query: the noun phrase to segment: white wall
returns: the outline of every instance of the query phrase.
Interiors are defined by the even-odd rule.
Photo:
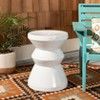
[[[16,52],[16,60],[19,61],[24,60],[31,59],[31,55],[34,49],[34,46],[32,44],[28,44],[30,45],[27,45],[19,47],[14,47],[14,49]],[[63,52],[68,52],[76,50],[80,49],[79,48],[79,42],[77,38],[73,38],[75,39],[70,39],[66,40],[63,46],[62,47]]]
[[[62,46],[63,53],[64,52],[68,52],[72,51],[79,50],[79,42],[78,38],[73,38],[75,39],[70,39],[66,40]]]

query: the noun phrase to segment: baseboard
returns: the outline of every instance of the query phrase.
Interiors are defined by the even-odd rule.
[[[64,57],[63,62],[68,61],[66,62],[70,62],[70,59],[74,60],[74,62],[78,62],[79,59],[78,58],[79,55],[78,50],[74,50],[76,51],[64,52]],[[27,64],[34,64],[34,61],[31,59],[27,59],[23,60],[17,61],[17,66],[19,66]]]
[[[31,55],[35,47],[31,44],[27,44],[29,45],[25,45],[20,47],[14,47],[13,49],[15,50],[16,54],[16,61],[21,61],[31,59]],[[62,50],[64,53],[72,51],[78,50],[79,46],[78,39],[76,38],[72,39],[70,39],[66,40],[62,46]]]

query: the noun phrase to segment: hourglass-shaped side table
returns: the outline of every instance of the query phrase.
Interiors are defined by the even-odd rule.
[[[39,30],[37,31],[33,31],[28,33],[28,37],[30,40],[34,45],[36,47],[33,53],[32,52],[32,57],[35,63],[29,77],[28,82],[28,86],[33,89],[35,90],[42,91],[49,91],[47,92],[53,91],[57,91],[66,88],[68,83],[67,82],[67,78],[63,70],[63,68],[61,64],[61,62],[64,57],[64,55],[60,47],[63,43],[68,37],[68,33],[63,31],[51,30]]]

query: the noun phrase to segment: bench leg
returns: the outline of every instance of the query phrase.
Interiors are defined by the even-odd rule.
[[[86,53],[87,55],[86,50],[86,37],[83,38],[82,53],[82,89],[84,93],[86,90],[86,71],[87,61],[87,57]]]
[[[82,89],[84,93],[86,90],[86,69],[87,63],[85,61],[82,65]],[[84,60],[83,59],[83,61],[84,61]]]
[[[79,54],[79,61],[80,73],[81,78],[82,76],[82,47],[80,45]]]

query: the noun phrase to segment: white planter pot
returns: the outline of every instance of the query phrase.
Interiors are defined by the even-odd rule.
[[[0,73],[11,73],[15,68],[16,63],[16,59],[15,52],[10,52],[12,53],[0,54]]]
[[[42,91],[57,91],[63,89],[67,87],[67,79],[65,73],[64,73],[62,65],[60,64],[62,60],[64,57],[64,55],[61,49],[60,48],[60,47],[63,43],[68,37],[68,35],[67,33],[63,31],[49,30],[41,30],[39,31],[33,31],[28,34],[28,37],[30,40],[35,46],[36,47],[33,53],[32,52],[32,57],[35,63],[35,65],[34,65],[29,77],[28,82],[28,86],[33,89],[35,90]]]

